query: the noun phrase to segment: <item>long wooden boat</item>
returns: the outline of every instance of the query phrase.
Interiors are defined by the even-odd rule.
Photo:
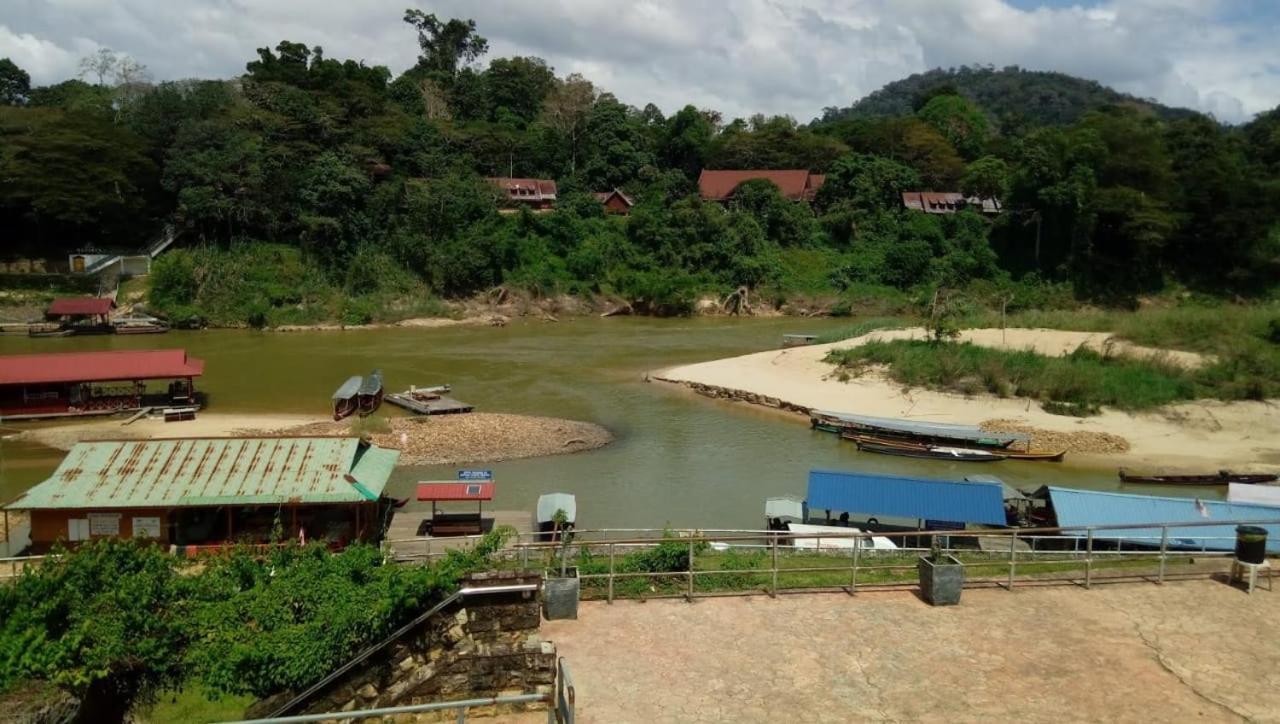
[[[113,323],[115,333],[124,335],[165,333],[169,331],[169,325],[160,319],[148,317],[138,317],[134,318],[117,318]]]
[[[358,394],[363,382],[363,376],[355,375],[347,379],[332,395],[333,409],[333,419],[337,421],[345,418],[357,412],[359,408],[358,401]]]
[[[28,336],[34,338],[43,338],[68,337],[75,334],[75,330],[59,325],[32,325],[28,330]]]
[[[991,462],[1007,460],[1008,456],[1002,453],[989,451],[946,447],[925,447],[921,448],[879,444],[864,442],[856,442],[858,450],[881,454],[915,458],[967,462]]]
[[[914,421],[818,410],[810,412],[811,424],[814,428],[837,433],[849,432],[859,432],[879,437],[908,439],[919,442],[933,442],[981,447],[1005,448],[1015,442],[1027,442],[1031,439],[1027,434],[985,431],[976,426],[937,422]]]
[[[364,377],[358,391],[358,411],[361,416],[366,416],[374,412],[380,405],[383,399],[383,380],[381,370],[376,369],[369,375]]]
[[[1015,460],[1034,461],[1061,462],[1065,457],[1066,451],[1056,452],[1036,452],[1018,451],[1006,449],[998,449],[985,450],[971,447],[959,446],[941,446],[953,449],[966,449],[974,452],[993,453]],[[900,439],[887,438],[846,431],[842,434],[842,438],[851,441],[879,445],[884,445],[926,450],[940,446],[922,442]]]
[[[1216,486],[1227,485],[1231,483],[1244,484],[1260,484],[1276,481],[1280,476],[1273,474],[1239,474],[1224,470],[1219,471],[1215,474],[1201,475],[1131,475],[1123,468],[1118,471],[1121,482],[1135,484]]]

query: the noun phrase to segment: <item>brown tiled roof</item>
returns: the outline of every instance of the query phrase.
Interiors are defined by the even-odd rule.
[[[616,195],[619,198],[629,207],[635,205],[629,197],[616,188],[609,191],[599,192],[593,192],[593,196],[602,203],[606,202],[612,197]]]
[[[804,169],[788,169],[786,170],[703,170],[698,181],[700,194],[705,200],[723,201],[729,197],[737,186],[747,181],[762,179],[769,180],[777,186],[784,197],[794,200],[810,200],[816,188],[813,182],[814,176]]]

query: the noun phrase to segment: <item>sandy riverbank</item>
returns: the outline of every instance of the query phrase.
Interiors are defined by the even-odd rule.
[[[487,462],[578,452],[605,446],[614,439],[608,430],[592,423],[544,417],[491,413],[472,413],[434,417],[386,417],[387,428],[369,434],[376,444],[403,451],[400,464],[415,465]],[[351,435],[353,421],[336,422],[319,416],[201,413],[195,420],[177,423],[166,423],[158,419],[144,419],[125,426],[122,417],[29,429],[18,434],[17,438],[66,451],[78,441],[101,439],[143,439],[175,437],[274,435]]]
[[[901,386],[874,372],[842,382],[832,377],[834,366],[822,361],[830,350],[860,345],[870,340],[904,338],[923,332],[916,330],[893,330],[829,344],[770,351],[678,367],[653,374],[659,380],[685,385],[713,396],[735,398],[799,412],[811,409],[828,409],[915,420],[976,424],[998,419],[1033,428],[1063,433],[1088,432],[1123,438],[1129,450],[1092,456],[1084,461],[1101,465],[1155,466],[1167,470],[1216,470],[1220,468],[1280,471],[1280,400],[1264,402],[1232,402],[1204,401],[1168,406],[1152,413],[1131,414],[1106,409],[1100,416],[1081,419],[1048,414],[1035,401],[986,395],[968,396]],[[1004,333],[1004,348],[1035,350],[1047,354],[1065,354],[1080,344],[1103,346],[1107,335],[1049,330],[1009,330]],[[1204,363],[1201,357],[1190,353],[1170,353],[1127,345],[1115,349],[1133,355],[1157,355],[1190,366]],[[985,346],[1001,347],[1001,330],[970,330],[962,338]]]

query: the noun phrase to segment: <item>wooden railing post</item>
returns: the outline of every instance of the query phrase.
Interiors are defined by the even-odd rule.
[[[778,586],[778,534],[775,530],[772,537],[772,583],[770,593],[770,597],[776,597]]]
[[[1094,530],[1090,527],[1087,531],[1085,571],[1085,588],[1088,589],[1091,587],[1092,559],[1093,549],[1093,538]]]
[[[1016,565],[1016,554],[1017,532],[1015,529],[1010,536],[1009,559],[1008,591],[1012,589],[1014,585],[1014,581]]]
[[[862,546],[863,539],[860,534],[853,539],[854,543],[853,552],[853,560],[851,570],[851,575],[849,593],[852,597],[856,592],[857,579],[860,554],[860,550]]]
[[[1163,584],[1166,566],[1168,534],[1168,525],[1161,525],[1161,532],[1160,559],[1157,584]]]
[[[608,589],[608,603],[611,604],[614,598],[614,584],[615,562],[615,544],[611,542],[609,545],[609,566]]]
[[[694,594],[694,540],[691,534],[688,545],[687,578],[687,590],[686,597],[687,601],[691,602]]]

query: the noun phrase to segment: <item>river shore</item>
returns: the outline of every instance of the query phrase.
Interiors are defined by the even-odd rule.
[[[823,361],[830,350],[850,348],[873,340],[901,339],[923,334],[922,330],[891,330],[833,343],[769,351],[672,368],[653,373],[653,379],[683,385],[708,396],[734,399],[803,414],[814,408],[914,420],[986,425],[993,428],[1013,426],[1056,433],[1052,444],[1062,444],[1078,432],[1105,443],[1092,448],[1083,442],[1074,447],[1086,464],[1142,466],[1171,471],[1214,471],[1220,469],[1280,472],[1280,400],[1227,403],[1209,400],[1171,405],[1149,413],[1131,414],[1107,409],[1096,417],[1078,418],[1049,414],[1032,400],[981,395],[968,396],[945,392],[903,387],[875,371],[843,381],[836,378],[834,365]],[[1080,344],[1099,346],[1107,344],[1106,335],[1046,330],[969,330],[961,338],[975,344],[1010,349],[1032,349],[1043,354],[1066,354]],[[1136,356],[1158,356],[1189,367],[1204,363],[1200,356],[1125,345],[1115,351]]]
[[[467,462],[490,462],[571,453],[603,447],[614,440],[612,434],[601,426],[584,422],[546,417],[490,413],[474,413],[433,417],[403,417],[381,418],[386,424],[364,420],[335,421],[317,416],[202,413],[195,420],[170,424],[158,419],[144,419],[125,426],[119,418],[36,428],[20,432],[15,438],[66,451],[79,441],[107,439],[153,439],[179,437],[237,437],[267,435],[368,435],[376,445],[401,450],[401,465],[449,464]]]

